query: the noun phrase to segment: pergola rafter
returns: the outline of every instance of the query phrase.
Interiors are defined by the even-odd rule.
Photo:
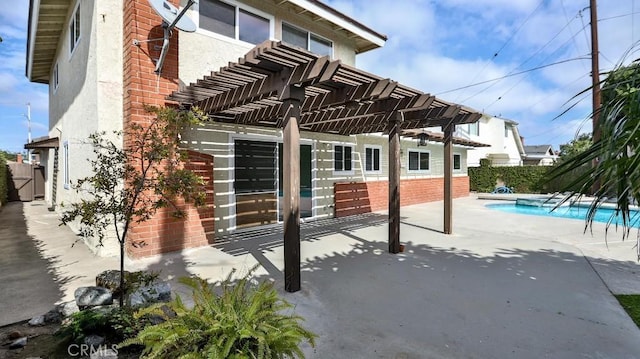
[[[179,103],[184,107],[197,107],[206,112],[213,121],[248,125],[283,128],[283,159],[284,205],[285,289],[290,292],[300,290],[300,271],[299,152],[300,130],[345,135],[382,132],[389,134],[390,191],[389,196],[389,252],[399,252],[400,136],[407,130],[441,126],[445,132],[443,139],[445,147],[445,168],[451,172],[453,131],[454,125],[475,122],[482,116],[474,110],[438,99],[434,96],[344,64],[340,61],[318,56],[303,49],[279,42],[267,41],[255,47],[242,58],[170,95],[168,99]],[[451,217],[451,174],[445,173],[445,213]],[[445,218],[445,233],[451,233],[451,218]]]

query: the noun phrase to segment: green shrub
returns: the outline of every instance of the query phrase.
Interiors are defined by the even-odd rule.
[[[135,316],[153,315],[161,317],[167,321],[156,325],[148,326],[134,338],[124,341],[121,346],[136,344],[145,346],[143,357],[152,358],[278,358],[298,356],[305,357],[299,346],[302,341],[306,339],[313,347],[315,335],[300,325],[301,317],[283,314],[291,305],[279,297],[272,283],[264,282],[253,284],[248,280],[253,270],[235,284],[231,282],[232,272],[221,284],[221,293],[217,294],[206,281],[200,278],[181,278],[181,282],[192,289],[194,304],[193,309],[187,309],[178,295],[169,305],[172,315],[167,315],[167,310],[160,305],[156,305],[140,310]]]
[[[473,167],[468,169],[471,190],[479,192],[492,192],[499,181],[503,182],[505,186],[512,187],[515,193],[539,193],[545,189],[545,176],[550,167],[542,166],[520,166],[502,167],[483,166],[479,167]]]
[[[98,309],[90,309],[81,311],[73,314],[64,322],[60,329],[56,334],[65,341],[78,344],[82,344],[86,337],[92,334],[105,337],[107,343],[118,343],[135,336],[149,323],[148,317],[138,318],[134,316],[134,309],[127,307],[120,307],[108,310]]]
[[[0,153],[0,206],[1,206],[7,203],[8,189],[8,169],[5,156]]]

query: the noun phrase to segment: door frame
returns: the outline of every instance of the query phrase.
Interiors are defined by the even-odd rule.
[[[229,145],[230,149],[229,153],[228,184],[229,224],[228,232],[238,230],[236,223],[236,207],[235,178],[235,140],[245,140],[276,143],[276,161],[280,155],[277,144],[283,143],[281,130],[279,136],[273,135],[249,134],[229,133]],[[317,171],[317,162],[316,151],[319,140],[300,138],[300,145],[311,145],[311,175],[312,195],[311,206],[312,213],[311,217],[304,218],[306,220],[314,220],[317,216],[317,197],[316,193]],[[279,169],[276,162],[276,183],[275,194],[276,192],[276,213],[280,213],[280,207],[278,199],[279,177]],[[283,223],[277,217],[277,224]]]

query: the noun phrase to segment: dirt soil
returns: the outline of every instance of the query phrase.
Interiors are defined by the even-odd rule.
[[[59,328],[61,324],[49,324],[41,326],[30,326],[25,322],[19,322],[8,326],[0,327],[0,359],[37,358],[46,359],[79,358],[88,358],[88,356],[70,355],[66,344],[61,343],[60,338],[53,335]],[[23,348],[10,350],[9,346],[15,339],[27,336],[27,345]],[[119,359],[130,359],[139,358],[139,353],[126,352],[121,351],[117,354]],[[74,353],[78,353],[77,347],[72,348]]]
[[[0,328],[0,359],[27,358],[40,358],[44,359],[55,358],[66,358],[70,357],[65,347],[59,349],[59,339],[52,334],[61,326],[58,324],[49,324],[41,326],[30,326],[25,322],[20,322]],[[16,339],[24,336],[28,337],[26,347],[19,349],[9,349],[9,345]]]

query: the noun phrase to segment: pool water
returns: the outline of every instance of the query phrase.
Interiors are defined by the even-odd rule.
[[[489,204],[485,206],[488,208],[505,212],[530,215],[557,217],[575,219],[585,221],[588,208],[583,206],[564,206],[552,211],[552,207],[546,206],[536,206],[518,205],[514,203],[502,204]],[[601,208],[595,213],[594,222],[608,223],[612,215],[616,215],[614,209]],[[631,218],[630,222],[632,227],[640,228],[640,213],[637,211],[631,211]],[[622,224],[622,218],[620,214],[612,223]]]

